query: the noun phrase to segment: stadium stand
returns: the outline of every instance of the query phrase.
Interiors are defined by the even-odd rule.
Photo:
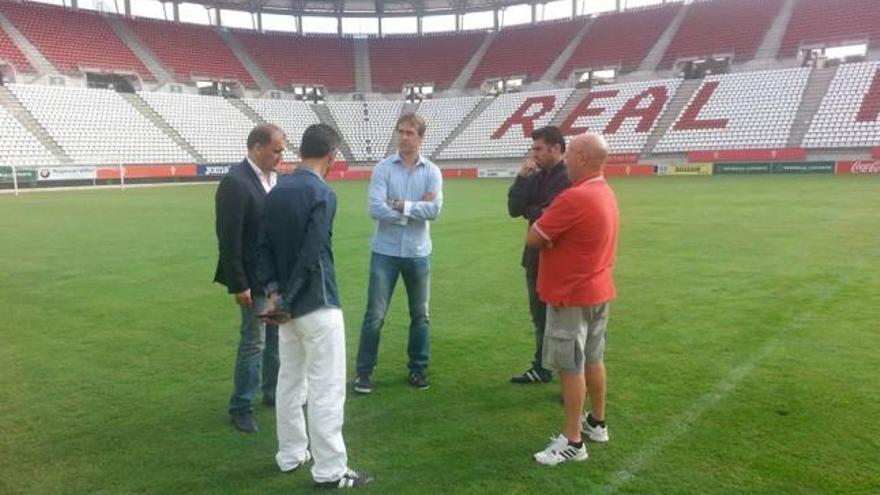
[[[340,133],[344,136],[350,147],[355,161],[375,161],[385,157],[394,132],[394,125],[401,112],[403,101],[385,101],[351,102],[329,101],[327,105],[339,127]]]
[[[373,88],[390,94],[386,100],[351,101],[345,93],[355,90],[355,50],[352,36],[304,35],[229,30],[234,38],[282,91],[294,85],[322,85],[335,94],[324,105],[286,99],[255,98],[261,91],[247,91],[241,101],[169,92],[154,83],[136,97],[105,90],[79,88],[83,68],[139,75],[146,82],[156,82],[151,73],[118,37],[103,13],[56,6],[0,0],[0,10],[66,77],[61,86],[11,84],[9,88],[60,149],[27,119],[25,126],[10,112],[20,112],[11,94],[0,103],[0,164],[43,165],[69,161],[82,165],[190,163],[200,155],[209,163],[235,163],[243,157],[246,135],[258,120],[273,122],[284,128],[292,142],[286,160],[296,160],[297,140],[308,124],[335,120],[355,163],[372,163],[385,157],[394,138],[394,123],[405,106],[399,93],[404,83],[432,83],[441,91],[457,78],[488,35],[484,32],[367,38]],[[422,154],[438,161],[519,159],[528,151],[532,129],[554,122],[569,136],[587,130],[604,133],[614,153],[639,158],[639,154],[688,153],[688,159],[730,157],[737,160],[807,159],[807,150],[870,149],[880,144],[880,61],[841,65],[837,71],[818,71],[813,79],[809,68],[739,72],[708,76],[701,80],[623,78],[624,82],[584,89],[529,90],[492,97],[437,94],[417,106],[429,123]],[[558,73],[563,80],[576,69],[618,67],[624,74],[637,68],[676,16],[689,9],[661,62],[669,67],[676,59],[733,53],[738,61],[750,60],[785,0],[698,0],[687,6],[678,2],[595,16],[584,38]],[[216,27],[119,18],[181,82],[197,77],[239,82],[256,90],[256,83]],[[588,20],[582,18],[503,28],[496,36],[468,82],[472,87],[491,77],[524,76],[527,81],[541,78]],[[802,46],[864,41],[880,47],[880,0],[797,0],[779,55],[792,55]],[[13,64],[17,71],[45,71],[42,61],[34,67],[9,34],[0,28],[0,60]]]
[[[136,110],[116,92],[109,90],[14,84],[9,86],[23,104],[76,164],[169,163],[192,162],[191,158],[145,117]]]
[[[880,46],[880,3],[876,0],[799,0],[796,4],[780,49],[779,57],[794,56],[802,44],[833,44],[843,42],[869,41],[871,47]]]
[[[593,89],[566,117],[560,127],[567,136],[587,131],[601,132],[606,138],[611,149],[616,153],[636,153],[641,152],[659,119],[674,96],[682,80],[676,79],[669,79],[602,86]]]
[[[442,34],[422,36],[400,36],[380,38],[371,38],[368,42],[373,90],[396,92],[400,90],[405,83],[434,83],[436,89],[446,89],[466,65],[485,39],[486,33]],[[401,70],[401,60],[406,60],[406,70]]]
[[[443,98],[423,101],[417,111],[427,120],[427,130],[423,140],[421,153],[425,156],[431,157],[436,150],[450,135],[458,126],[477,106],[483,99],[483,97],[463,97],[459,98]]]
[[[24,54],[19,49],[2,28],[0,28],[0,61],[5,61],[11,64],[18,72],[33,73],[34,69],[28,61]]]
[[[180,24],[156,20],[125,18],[125,25],[136,35],[138,39],[158,57],[162,63],[174,73],[180,82],[189,82],[198,77],[205,77],[214,80],[233,80],[241,82],[245,87],[256,88],[256,83],[222,38],[210,27],[191,24]]]
[[[241,161],[245,154],[247,135],[255,124],[245,115],[222,97],[152,92],[140,92],[139,95],[199,153],[209,162],[225,163]]]
[[[15,117],[0,105],[0,165],[14,165],[18,166],[27,165],[57,165],[58,161]]]
[[[101,15],[93,12],[43,4],[0,1],[0,12],[22,32],[58,70],[65,73],[78,73],[85,69],[98,69],[106,71],[136,74],[146,81],[156,81],[155,77],[117,35]]]
[[[353,43],[352,38],[308,35],[304,36],[276,33],[263,34],[241,30],[231,30],[235,37],[251,57],[263,70],[279,88],[288,89],[294,84],[307,85],[325,85],[329,91],[353,91],[355,87],[355,68]]]
[[[871,63],[849,64],[840,67],[813,120],[803,142],[803,147],[810,148],[869,147],[880,143],[880,61]]]
[[[527,82],[539,79],[577,33],[586,24],[582,18],[574,21],[553,21],[532,25],[513,26],[500,30],[472,75],[468,86],[479,87],[484,80],[495,77],[516,76],[525,76]]]
[[[660,68],[669,68],[679,58],[702,57],[733,53],[735,61],[746,61],[752,58],[781,7],[783,0],[702,0],[694,3],[690,6],[682,24],[666,51],[660,64]]]
[[[530,133],[533,129],[549,124],[564,105],[572,93],[573,89],[559,89],[549,91],[517,93],[500,95],[475,119],[441,152],[437,158],[444,159],[463,159],[509,157],[523,157],[531,145]]]
[[[807,67],[783,70],[739,73],[707,77],[655,148],[654,152],[669,152],[714,149],[729,149],[740,148],[753,149],[785,147],[810,71]]]
[[[680,3],[672,3],[633,11],[599,16],[593,21],[584,38],[572,54],[560,74],[561,79],[567,78],[574,70],[587,68],[598,69],[608,67],[617,67],[623,72],[629,72],[636,69],[678,13],[681,7]]]
[[[300,101],[288,100],[245,98],[241,100],[254,110],[263,120],[281,126],[288,138],[290,151],[286,153],[284,160],[295,159],[293,149],[299,149],[299,141],[306,128],[310,125],[320,123],[318,116],[313,112],[308,103]]]

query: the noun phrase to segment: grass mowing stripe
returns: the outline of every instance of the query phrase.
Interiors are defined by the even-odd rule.
[[[725,379],[721,381],[711,390],[696,400],[666,428],[664,433],[653,438],[631,456],[626,462],[626,467],[617,471],[609,482],[603,487],[602,492],[609,494],[615,493],[623,486],[633,479],[642,467],[650,462],[670,444],[682,435],[688,432],[699,419],[714,406],[729,396],[752,371],[771,354],[779,348],[783,336],[811,321],[817,313],[816,308],[833,301],[852,284],[852,280],[866,268],[866,263],[862,262],[858,268],[848,272],[845,278],[833,286],[826,286],[826,290],[822,291],[820,299],[811,306],[812,310],[798,313],[797,317],[771,337],[743,363],[731,370]]]

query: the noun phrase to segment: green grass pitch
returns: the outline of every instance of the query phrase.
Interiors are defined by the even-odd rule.
[[[447,181],[442,218],[433,226],[431,390],[418,392],[405,385],[406,302],[400,284],[383,332],[375,393],[368,397],[348,396],[345,432],[351,466],[374,472],[378,479],[362,493],[412,494],[867,494],[880,491],[880,179],[859,177],[762,177],[613,179],[620,203],[622,227],[616,272],[619,299],[613,304],[606,358],[609,372],[608,418],[611,441],[607,446],[589,445],[590,460],[551,468],[538,465],[530,458],[562,424],[557,380],[550,386],[513,386],[507,378],[529,366],[532,342],[520,256],[525,225],[506,216],[507,180]],[[276,444],[273,411],[258,405],[259,434],[235,433],[226,413],[237,334],[237,312],[230,297],[211,281],[216,261],[212,184],[184,187],[54,192],[0,198],[0,494],[311,494],[309,472],[281,476],[273,465]],[[340,199],[333,242],[347,330],[350,377],[365,299],[372,222],[366,212],[366,183],[333,183]]]

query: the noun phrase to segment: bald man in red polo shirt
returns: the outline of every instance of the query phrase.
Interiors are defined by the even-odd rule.
[[[604,138],[597,134],[585,133],[574,138],[565,154],[567,170],[572,186],[557,197],[528,232],[527,245],[540,250],[540,258],[537,291],[548,307],[543,354],[545,366],[558,371],[561,379],[565,418],[563,433],[553,439],[545,449],[533,455],[540,464],[554,465],[569,461],[584,461],[588,456],[582,434],[594,442],[608,442],[608,432],[605,423],[605,392],[606,378],[604,362],[605,329],[609,313],[609,303],[616,296],[612,273],[618,239],[619,215],[615,194],[605,180],[603,170],[608,151]],[[591,411],[582,415],[586,391],[589,396]]]

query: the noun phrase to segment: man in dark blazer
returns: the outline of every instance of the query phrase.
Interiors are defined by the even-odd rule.
[[[263,324],[258,317],[266,305],[266,295],[257,278],[256,263],[258,236],[261,226],[265,198],[277,180],[276,167],[280,162],[286,146],[286,136],[279,127],[269,124],[254,127],[247,139],[248,156],[239,164],[232,166],[217,188],[215,198],[216,228],[219,250],[219,258],[214,281],[223,284],[233,296],[241,311],[240,336],[234,372],[234,390],[229,403],[229,412],[234,426],[240,431],[250,433],[257,431],[258,426],[253,413],[253,402],[262,377],[263,403],[274,408],[279,359],[277,326]]]

